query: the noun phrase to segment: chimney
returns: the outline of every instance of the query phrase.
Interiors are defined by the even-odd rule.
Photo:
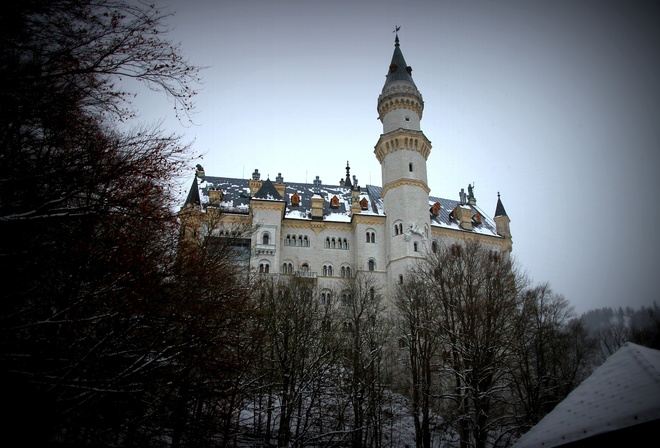
[[[323,197],[318,194],[314,194],[311,198],[312,212],[312,220],[316,220],[320,221],[323,220],[323,207],[324,201]]]
[[[256,168],[255,170],[252,174],[252,178],[249,182],[250,196],[254,196],[259,190],[261,187],[263,182],[260,179],[260,174]]]
[[[223,197],[223,193],[221,189],[211,189],[208,191],[209,197],[209,205],[218,206],[219,206],[220,203]]]
[[[285,197],[286,187],[282,176],[279,172],[277,178],[276,176],[276,181],[274,185],[279,194],[284,198]]]

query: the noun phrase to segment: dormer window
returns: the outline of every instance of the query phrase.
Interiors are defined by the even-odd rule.
[[[368,200],[365,198],[359,201],[361,210],[368,210]]]
[[[291,197],[291,205],[295,207],[300,205],[300,197],[297,193],[293,193],[295,194]]]
[[[390,72],[392,73],[396,72],[398,68],[397,64],[391,64],[389,68],[390,68]]]
[[[436,217],[439,216],[439,212],[441,207],[439,202],[435,202],[431,208],[431,214]]]
[[[339,200],[337,196],[336,195],[332,197],[330,201],[330,207],[333,208],[338,208],[339,206]]]

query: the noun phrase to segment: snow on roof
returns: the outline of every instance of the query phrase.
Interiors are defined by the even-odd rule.
[[[660,420],[660,351],[630,343],[627,343],[612,355],[547,415],[515,444],[513,448],[540,447],[553,447],[645,423]]]
[[[334,222],[350,222],[351,188],[337,185],[321,185],[317,195],[314,184],[286,182],[286,191],[283,198],[286,203],[285,218],[303,220],[311,220],[311,198],[316,195],[324,198],[323,209],[324,220]],[[459,201],[435,197],[429,197],[429,210],[434,203],[439,202],[440,208],[438,216],[434,216],[429,212],[432,226],[443,227],[465,232],[477,233],[492,236],[497,236],[496,227],[494,221],[475,205],[460,204]],[[197,181],[200,202],[203,207],[207,206],[209,202],[209,191],[213,189],[221,190],[223,194],[220,207],[224,212],[245,214],[249,213],[249,203],[250,197],[249,180],[230,178],[205,176]],[[368,210],[361,210],[360,214],[375,216],[385,216],[381,187],[372,185],[360,188],[360,200],[366,199],[368,203]],[[466,230],[461,228],[458,221],[449,215],[458,205],[471,210],[473,217],[478,212],[481,216],[481,223],[474,222],[471,230]],[[274,195],[275,187],[269,184],[261,193],[256,195],[261,199],[280,200]],[[300,199],[299,205],[295,206],[291,204],[291,198],[296,192]],[[330,201],[335,195],[338,199],[338,207],[334,208],[330,206]],[[263,184],[272,182],[268,180]]]

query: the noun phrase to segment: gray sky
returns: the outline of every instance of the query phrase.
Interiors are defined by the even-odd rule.
[[[659,192],[660,136],[660,17],[652,2],[618,1],[347,1],[173,1],[172,39],[179,42],[193,64],[208,66],[198,98],[195,125],[183,126],[171,117],[171,105],[162,98],[143,93],[137,104],[145,121],[164,119],[164,128],[184,135],[204,157],[201,162],[209,176],[248,177],[255,168],[272,179],[281,172],[285,181],[310,182],[318,175],[325,184],[338,184],[348,160],[360,184],[381,184],[380,166],[372,151],[383,128],[377,119],[376,102],[383,85],[393,50],[394,28],[399,24],[401,49],[426,103],[421,128],[434,146],[427,162],[431,195],[457,199],[459,190],[474,181],[478,205],[493,216],[498,190],[511,220],[515,257],[535,282],[549,282],[555,291],[564,294],[578,312],[605,306],[649,305],[659,298],[653,283],[660,272],[656,258],[660,244],[655,196]]]

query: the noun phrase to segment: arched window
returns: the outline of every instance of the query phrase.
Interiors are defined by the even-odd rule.
[[[349,248],[347,239],[345,237],[343,240],[343,247],[344,249],[348,249]]]
[[[372,243],[376,243],[375,232],[372,232],[371,235],[371,241]]]
[[[375,269],[375,261],[373,259],[369,259],[368,264],[368,270],[370,271],[374,271]]]
[[[262,237],[262,241],[263,245],[268,245],[270,240],[270,236],[269,233],[265,232]]]
[[[418,252],[418,244],[417,242],[413,242],[413,248],[414,252]]]
[[[346,275],[347,277],[351,277],[351,269],[348,265],[346,268]]]
[[[342,303],[342,305],[350,305],[352,301],[352,298],[349,292],[343,292],[341,297]]]
[[[303,263],[301,266],[301,272],[303,276],[307,276],[307,275],[309,272],[309,266],[307,263]]]
[[[409,171],[412,172],[413,170],[413,163],[411,163],[413,162],[409,163]]]
[[[323,276],[327,276],[327,267],[325,264],[322,269],[323,275]]]
[[[259,272],[262,273],[269,273],[269,263],[267,262],[261,262],[259,266]]]
[[[375,288],[373,287],[371,287],[369,291],[370,300],[372,300],[373,301],[375,297]]]
[[[403,275],[399,275],[399,283],[402,284],[403,284],[404,280]]]
[[[298,246],[303,247],[303,237],[301,234],[298,238],[298,242],[299,242]]]
[[[366,242],[369,243],[371,242],[371,234],[372,233],[368,232],[366,234]]]
[[[399,234],[403,234],[403,227],[402,223],[399,223],[398,226],[399,230]]]
[[[336,243],[335,238],[332,238],[331,241],[331,248],[334,248],[332,249],[336,248]]]
[[[304,247],[309,247],[309,240],[307,236],[305,235],[303,238]]]
[[[333,269],[331,265],[328,265],[327,268],[327,274],[328,276],[332,276],[333,274]]]
[[[325,242],[325,248],[330,248],[330,241],[329,237],[326,237]]]
[[[286,237],[285,244],[286,246],[290,246],[291,244],[291,239],[290,235],[287,235]]]
[[[438,247],[438,245],[436,241],[433,241],[431,247],[433,253],[437,253]]]
[[[324,305],[331,305],[331,292],[329,291],[322,291],[321,294],[321,303]]]
[[[346,275],[346,269],[343,265],[340,269],[340,273],[341,277],[345,277]]]

